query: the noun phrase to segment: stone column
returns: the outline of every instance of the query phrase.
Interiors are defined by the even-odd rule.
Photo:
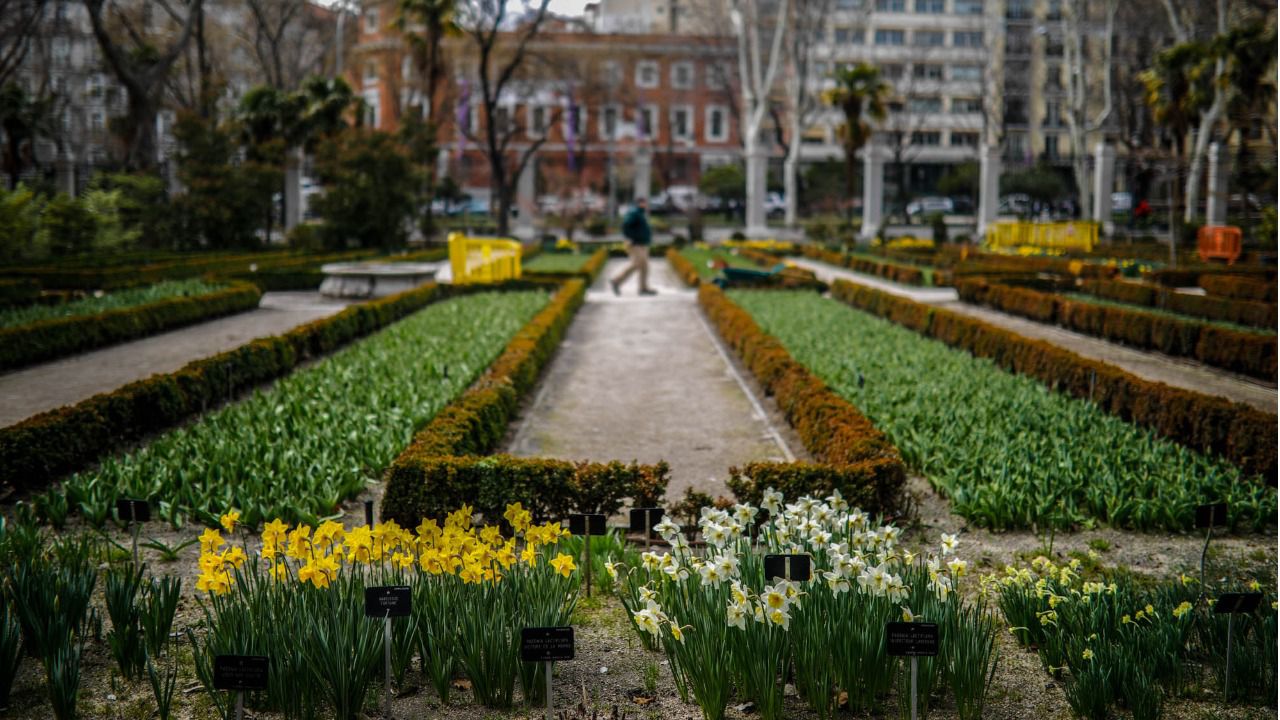
[[[869,241],[875,237],[883,218],[884,172],[885,155],[881,147],[873,141],[865,145],[862,150],[864,161],[863,202],[862,225],[859,237],[864,241]]]
[[[1098,223],[1102,234],[1109,236],[1114,233],[1114,224],[1112,220],[1112,194],[1114,182],[1115,160],[1115,148],[1105,142],[1099,141],[1095,147],[1095,152],[1093,192],[1093,220]]]
[[[746,159],[746,183],[745,234],[749,237],[760,238],[769,236],[764,205],[767,191],[768,154],[762,143],[757,143]]]
[[[68,155],[63,155],[58,160],[56,164],[56,183],[59,191],[73,197],[77,196],[76,169],[73,158]]]
[[[1000,151],[998,145],[985,145],[980,158],[980,181],[978,210],[976,233],[979,239],[985,238],[988,228],[995,223],[998,215],[999,199],[999,180],[1002,173]]]
[[[517,219],[515,235],[523,240],[531,239],[535,234],[534,219],[536,211],[536,189],[535,185],[538,158],[535,154],[526,164],[524,170],[518,179],[516,204],[517,208]]]
[[[1208,186],[1206,196],[1206,224],[1210,226],[1227,226],[1228,182],[1228,174],[1221,144],[1215,142],[1210,144],[1208,154]]]
[[[652,158],[651,149],[645,144],[636,149],[634,158],[633,199],[649,199],[651,184]]]

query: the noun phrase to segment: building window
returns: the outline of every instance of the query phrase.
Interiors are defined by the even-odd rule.
[[[619,85],[622,80],[622,69],[620,63],[615,60],[606,60],[602,65],[602,72],[604,84],[611,87]]]
[[[1044,152],[1046,157],[1051,160],[1059,159],[1059,137],[1056,135],[1047,135],[1044,140],[1045,146]]]
[[[953,131],[950,135],[950,145],[953,147],[977,147],[979,139],[979,134],[975,132],[961,132]]]
[[[688,106],[678,106],[672,108],[670,112],[670,126],[672,139],[677,140],[691,140],[693,136],[692,119],[692,109]]]
[[[91,130],[100,131],[105,128],[105,114],[101,111],[94,111],[90,113],[89,122],[89,126]]]
[[[364,124],[370,128],[377,129],[380,124],[380,100],[379,93],[375,90],[364,93],[364,101],[366,110],[364,120]]]
[[[956,47],[964,47],[979,48],[983,46],[983,31],[957,31],[953,33],[953,45]]]
[[[497,133],[501,136],[505,136],[511,132],[512,112],[512,108],[508,106],[498,106],[494,108],[493,122]]]
[[[727,113],[725,108],[718,106],[709,106],[706,111],[705,137],[708,142],[725,142],[728,138]]]
[[[981,81],[983,70],[981,66],[975,65],[957,65],[951,67],[951,80],[959,82],[970,82]]]
[[[945,33],[938,31],[918,31],[914,32],[913,41],[915,46],[924,47],[940,47],[945,46]]]
[[[609,105],[602,108],[600,123],[600,134],[603,139],[615,139],[617,136],[618,128],[619,108],[615,105]]]
[[[659,86],[660,82],[660,76],[659,63],[656,61],[647,60],[638,62],[636,68],[636,86],[644,88],[655,88]]]
[[[979,98],[953,98],[951,102],[951,109],[954,114],[962,114],[981,113],[983,110],[982,100]]]
[[[1016,20],[1028,20],[1032,18],[1032,5],[1031,0],[1008,0],[1006,7],[1006,18]]]
[[[1062,5],[1061,0],[1048,0],[1046,16],[1046,20],[1051,21],[1062,21]]]
[[[373,62],[365,62],[363,69],[363,84],[367,86],[377,85],[378,76],[377,65]]]
[[[638,139],[657,139],[660,131],[659,122],[659,110],[657,105],[646,105],[641,108],[637,121],[636,135]]]
[[[941,98],[935,97],[914,97],[908,99],[908,110],[912,113],[936,113],[941,112],[942,107]]]
[[[915,0],[915,10],[918,13],[933,14],[941,14],[946,12],[946,0]]]
[[[920,80],[943,80],[943,65],[932,64],[916,63],[913,68],[913,78]]]
[[[584,138],[587,118],[586,108],[580,105],[571,108],[567,107],[564,108],[562,121],[563,125],[563,135],[567,141],[571,131],[576,143],[581,144]]]
[[[941,133],[936,131],[917,131],[912,133],[911,140],[912,145],[933,146],[938,146],[941,142]]]
[[[881,45],[900,46],[905,44],[905,34],[904,30],[877,29],[875,33],[875,45]]]
[[[1059,103],[1056,101],[1049,101],[1045,103],[1045,114],[1043,124],[1048,127],[1061,127],[1062,121]]]
[[[839,11],[849,11],[862,9],[863,4],[863,0],[836,0],[835,9]]]
[[[691,89],[694,85],[694,67],[692,63],[688,62],[676,62],[671,65],[672,86],[677,89]]]
[[[884,79],[895,80],[903,78],[905,73],[905,69],[903,65],[898,63],[888,63],[879,65],[880,74]]]
[[[718,91],[724,90],[726,87],[725,77],[720,73],[724,72],[722,64],[714,64],[707,66],[705,80],[706,86],[709,90]]]
[[[548,114],[546,106],[534,105],[527,108],[528,116],[528,123],[527,134],[531,137],[540,138],[545,135],[548,124]]]
[[[407,54],[402,60],[401,74],[403,79],[408,80],[412,78],[412,58]]]
[[[954,13],[958,15],[982,15],[984,12],[984,0],[954,0]]]
[[[834,43],[839,45],[854,44],[853,36],[855,31],[851,28],[847,27],[836,27],[834,33]],[[857,33],[859,40],[855,43],[860,44],[862,32],[858,29]]]
[[[1004,118],[1005,124],[1027,124],[1027,119],[1026,104],[1024,99],[1011,97],[1005,99]]]
[[[380,31],[379,22],[379,10],[376,6],[366,9],[364,17],[364,28],[366,33],[376,33]]]
[[[882,12],[906,12],[906,0],[876,0],[875,11]]]
[[[1060,37],[1049,37],[1046,39],[1045,54],[1048,57],[1056,57],[1061,58],[1064,54],[1064,40]]]
[[[102,75],[95,73],[88,78],[86,85],[86,91],[89,96],[96,98],[101,96],[103,92],[104,82]]]
[[[813,76],[815,77],[822,78],[827,76],[829,69],[827,63],[822,61],[815,61],[812,66]]]

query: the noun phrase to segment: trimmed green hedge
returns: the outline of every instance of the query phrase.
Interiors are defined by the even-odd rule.
[[[652,506],[661,502],[670,474],[665,461],[656,465],[574,462],[541,458],[522,458],[505,455],[489,456],[436,456],[413,454],[396,461],[389,474],[386,496],[383,501],[382,519],[395,521],[403,527],[415,527],[425,518],[440,518],[466,504],[489,519],[500,518],[507,504],[519,502],[532,512],[536,520],[557,520],[571,512],[615,514],[629,497],[636,506]]]
[[[1078,398],[1088,398],[1107,412],[1196,450],[1220,455],[1250,473],[1259,474],[1275,484],[1277,468],[1277,416],[1225,399],[1144,380],[1112,365],[1085,358],[1044,341],[1029,338],[960,313],[920,303],[859,284],[838,280],[832,286],[832,296],[846,303],[992,361],[1004,369],[1039,379],[1053,389]]]
[[[37,280],[44,288],[90,290],[108,290],[169,280],[192,278],[210,274],[222,276],[261,272],[271,269],[314,269],[327,262],[350,261],[371,258],[378,253],[373,250],[357,250],[334,253],[315,254],[286,251],[275,251],[234,255],[196,255],[147,264],[75,267],[47,266],[14,268],[0,272],[4,276]]]
[[[1277,378],[1277,336],[1229,329],[1199,321],[1123,307],[1086,302],[1030,289],[993,283],[981,278],[957,282],[957,289],[961,300],[986,306],[1039,321],[1055,323],[1069,329],[1142,349],[1153,350],[1175,356],[1193,358],[1206,364],[1268,380]]]
[[[40,283],[32,279],[18,278],[20,279],[0,279],[0,308],[14,306],[27,305],[33,303],[39,298],[41,291]]]
[[[554,353],[577,310],[584,301],[586,284],[582,279],[572,279],[565,282],[548,303],[511,341],[504,352],[463,395],[440,411],[414,438],[413,442],[391,465],[386,474],[386,492],[382,504],[382,519],[396,518],[402,525],[409,519],[433,516],[441,506],[434,504],[439,497],[461,493],[473,502],[476,489],[466,484],[475,478],[480,469],[459,475],[449,468],[469,467],[477,461],[464,457],[486,455],[500,442],[523,397],[536,383],[541,372]],[[442,460],[451,458],[458,462],[440,464]],[[665,471],[661,477],[665,488]]]
[[[103,457],[154,433],[171,427],[264,382],[283,376],[308,359],[321,356],[352,340],[371,333],[447,295],[439,285],[431,284],[402,293],[348,307],[336,314],[302,326],[282,335],[254,340],[233,350],[190,363],[174,373],[154,376],[93,397],[74,405],[49,411],[0,430],[0,468],[4,468],[6,482],[18,490],[40,489],[62,476],[81,469]]]
[[[1274,304],[1277,300],[1277,284],[1273,270],[1269,278],[1245,276],[1237,274],[1201,275],[1197,283],[1211,296],[1219,296],[1224,298]]]
[[[257,307],[262,294],[255,286],[245,283],[235,283],[230,286],[204,295],[172,298],[134,307],[106,311],[97,314],[50,319],[8,328],[0,328],[0,369],[11,369],[154,334],[164,331],[221,316],[245,311]]]
[[[765,333],[750,315],[714,285],[705,284],[698,290],[701,306],[726,343],[735,350],[766,392],[773,396],[781,410],[817,463],[751,463],[742,472],[732,469],[730,487],[742,500],[757,503],[764,488],[773,485],[790,499],[810,493],[830,494],[830,490],[839,488],[846,498],[868,512],[892,514],[902,511],[906,472],[899,451],[879,429],[849,402],[830,390],[825,384],[791,356],[778,340]]]

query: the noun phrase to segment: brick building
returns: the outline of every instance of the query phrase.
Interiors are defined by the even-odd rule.
[[[681,185],[696,185],[704,168],[737,160],[741,155],[734,93],[729,83],[738,61],[733,38],[659,34],[597,34],[574,22],[549,19],[528,47],[528,56],[508,91],[499,101],[495,119],[510,137],[506,150],[510,167],[538,143],[532,166],[537,196],[566,195],[584,190],[596,195],[631,198],[636,153],[646,151],[652,159],[652,190]],[[366,3],[360,34],[349,70],[352,83],[367,103],[369,124],[388,130],[396,129],[407,112],[436,113],[441,171],[475,198],[489,197],[490,166],[480,146],[487,128],[479,91],[476,50],[468,37],[450,37],[445,44],[446,77],[432,103],[425,103],[406,44],[394,28],[394,3]]]

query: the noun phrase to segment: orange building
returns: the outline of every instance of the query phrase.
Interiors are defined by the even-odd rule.
[[[636,153],[646,150],[652,159],[652,190],[697,183],[704,168],[740,159],[741,151],[735,102],[736,48],[731,38],[681,35],[598,35],[570,22],[549,18],[527,48],[527,55],[494,109],[497,134],[504,139],[508,167],[516,167],[530,150],[538,196],[584,193],[606,196],[612,184],[615,198],[630,198]],[[432,103],[423,103],[424,89],[405,41],[394,28],[395,2],[366,3],[350,70],[352,83],[368,105],[368,123],[392,131],[409,112],[435,117],[441,151],[440,170],[475,197],[489,196],[490,164],[483,149],[488,128],[478,82],[478,58],[473,40],[466,36],[447,38],[444,48],[445,71]],[[499,37],[496,65],[515,44],[515,31]]]

